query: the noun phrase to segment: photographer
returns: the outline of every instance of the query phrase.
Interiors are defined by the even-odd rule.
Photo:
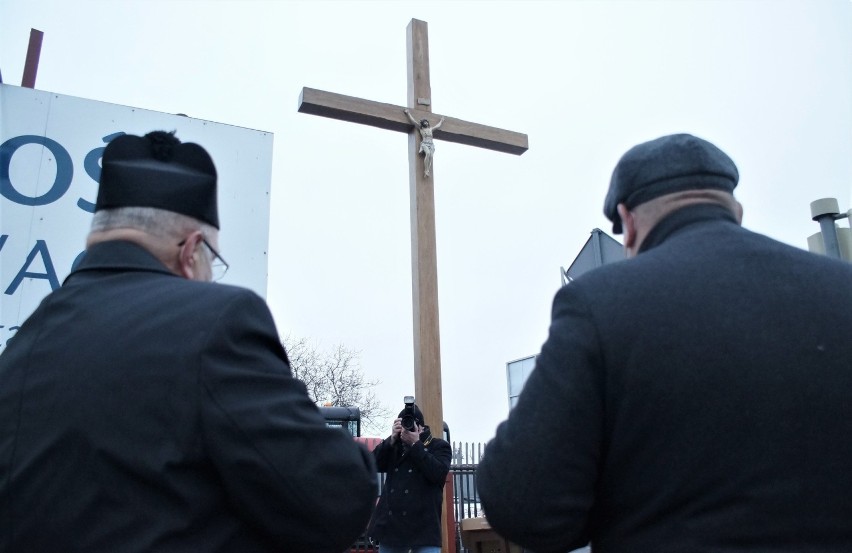
[[[432,435],[412,397],[408,395],[405,399],[405,407],[393,424],[391,435],[375,448],[373,452],[379,472],[385,472],[387,476],[378,505],[367,532],[371,539],[379,544],[379,553],[439,553],[441,549],[441,521],[444,482],[449,471],[452,453],[449,443]]]

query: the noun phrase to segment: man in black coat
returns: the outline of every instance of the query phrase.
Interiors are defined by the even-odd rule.
[[[172,134],[156,131],[143,137],[124,135],[106,146],[96,208],[84,258],[59,289],[47,297],[11,340],[0,359],[0,552],[279,552],[288,551],[340,553],[354,541],[368,521],[377,490],[372,456],[338,429],[328,428],[300,381],[294,379],[265,301],[249,290],[210,282],[217,267],[227,268],[219,254],[215,166],[206,151],[196,144],[182,144]]]
[[[517,404],[486,450],[477,476],[486,518],[499,533],[539,553],[562,552],[591,543],[594,552],[823,552],[852,551],[852,415],[852,265],[800,250],[741,228],[741,207],[731,195],[739,176],[732,160],[714,145],[690,135],[672,135],[638,145],[625,154],[616,167],[604,207],[631,259],[602,267],[578,278],[555,294],[549,336]]]
[[[375,448],[373,452],[379,472],[387,473],[380,499],[367,534],[379,545],[379,553],[439,553],[442,545],[441,524],[444,486],[452,458],[451,446],[445,440],[432,436],[430,429],[426,426],[420,409],[414,404],[413,425],[403,425],[404,409],[393,423],[392,434]]]

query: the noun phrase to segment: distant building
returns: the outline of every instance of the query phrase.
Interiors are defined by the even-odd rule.
[[[506,363],[507,373],[509,404],[510,410],[516,405],[518,397],[522,390],[523,386],[534,367],[538,355],[534,355]]]
[[[563,286],[579,276],[593,269],[612,262],[619,261],[625,259],[623,245],[596,227],[591,231],[591,235],[567,270],[560,267]]]
[[[619,261],[625,258],[622,244],[617,241],[599,229],[595,228],[591,232],[589,238],[573,261],[567,270],[560,266],[562,285],[565,286],[582,274],[608,263]],[[509,405],[510,409],[514,407],[528,377],[534,368],[538,354],[511,361],[506,364]]]

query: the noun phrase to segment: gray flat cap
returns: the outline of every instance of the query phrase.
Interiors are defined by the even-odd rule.
[[[630,209],[665,194],[694,189],[714,189],[732,192],[738,183],[738,170],[730,157],[710,142],[688,134],[676,134],[666,136],[635,146],[625,153],[615,167],[604,204],[604,214],[613,224],[613,232],[619,235],[622,231],[621,221],[617,211],[617,205],[622,202]]]

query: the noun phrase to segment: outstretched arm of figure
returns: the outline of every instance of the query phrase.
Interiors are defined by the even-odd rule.
[[[441,126],[444,121],[444,117],[442,116],[439,122],[433,127],[432,128],[433,131],[437,129]]]
[[[410,110],[406,108],[404,111],[408,117],[415,126],[415,127],[419,127],[419,122],[411,115]]]

